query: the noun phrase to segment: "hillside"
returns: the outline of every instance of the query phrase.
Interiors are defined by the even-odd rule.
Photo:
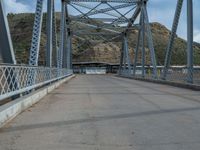
[[[113,63],[118,63],[120,54],[121,44],[120,39],[116,39],[114,42],[103,43],[103,41],[100,37],[98,40],[99,42],[96,43],[92,40],[95,39],[96,41],[96,37],[90,36],[84,36],[86,43],[80,47],[77,46],[83,41],[75,37],[73,40],[73,61],[101,61]],[[18,63],[27,63],[28,61],[29,51],[31,42],[32,30],[34,18],[34,14],[9,14],[8,17],[12,38],[15,51],[17,58]],[[151,25],[154,43],[156,54],[158,65],[162,65],[164,61],[165,53],[166,48],[170,32],[166,27],[158,23],[152,23]],[[175,43],[172,60],[172,64],[177,65],[181,65],[186,63],[186,41],[182,39],[177,37]],[[43,24],[41,42],[41,48],[39,60],[41,65],[45,64],[44,63],[44,59],[46,43],[46,23],[44,20]],[[130,38],[129,39],[129,46],[131,54],[131,60],[133,60],[134,55],[133,53],[136,46],[137,36],[137,30],[132,30],[129,34]],[[200,64],[200,46],[197,42],[194,45],[194,53],[195,55],[194,60],[195,64]],[[86,28],[86,26],[81,25],[77,23],[74,27],[75,30],[79,28]],[[57,30],[59,34],[60,20],[57,19]],[[149,58],[149,52],[147,49],[147,57],[146,59],[148,64]],[[58,18],[59,18],[59,14],[57,14]],[[44,19],[46,16],[44,14]]]

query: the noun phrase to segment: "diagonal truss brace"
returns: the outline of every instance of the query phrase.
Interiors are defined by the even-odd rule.
[[[4,0],[1,0],[0,3],[0,58],[1,63],[5,63],[16,64],[16,61],[13,47],[9,29],[7,17],[4,9],[5,8],[4,4]]]
[[[167,47],[165,60],[164,65],[163,76],[161,77],[165,80],[167,75],[168,69],[169,68],[172,54],[172,50],[174,45],[174,42],[175,38],[178,25],[180,17],[181,12],[183,5],[183,0],[178,0],[176,8],[176,10],[173,23],[172,28],[172,29],[169,40]]]

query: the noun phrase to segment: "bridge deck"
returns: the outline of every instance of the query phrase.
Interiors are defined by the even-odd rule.
[[[197,150],[200,146],[200,93],[193,91],[167,86],[119,78],[113,76],[91,75],[82,75],[75,78],[68,83],[64,84],[47,96],[40,102],[20,115],[6,127],[0,131],[0,150],[90,150]]]

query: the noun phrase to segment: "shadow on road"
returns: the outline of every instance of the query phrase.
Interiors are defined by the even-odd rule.
[[[157,115],[171,113],[175,113],[189,111],[195,111],[200,110],[200,107],[192,107],[194,108],[189,108],[175,109],[165,110],[151,111],[143,112],[133,113],[123,114],[107,116],[102,116],[86,118],[87,119],[70,120],[64,121],[50,122],[38,124],[25,125],[12,127],[6,128],[1,129],[0,133],[5,132],[19,131],[35,129],[45,128],[54,127],[58,127],[70,125],[84,123],[94,122],[110,120],[115,119],[123,119],[137,117],[148,116],[153,115]]]

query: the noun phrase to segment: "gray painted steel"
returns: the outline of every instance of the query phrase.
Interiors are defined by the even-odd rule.
[[[35,15],[35,19],[33,28],[33,32],[31,46],[29,60],[29,65],[32,66],[38,66],[38,61],[40,46],[41,31],[42,27],[43,13],[43,4],[44,0],[37,0],[37,3]]]
[[[168,69],[169,68],[172,55],[172,49],[174,45],[174,42],[175,38],[178,25],[179,21],[182,8],[183,4],[183,1],[185,0],[178,0],[177,3],[176,10],[173,23],[171,32],[169,40],[166,51],[165,61],[163,75],[163,79],[165,80],[167,75]]]
[[[46,66],[48,67],[52,67],[52,59],[53,43],[53,36],[56,36],[54,35],[53,34],[53,17],[54,13],[53,15],[54,0],[48,0],[47,3],[47,42],[46,57]]]
[[[188,75],[188,83],[193,83],[193,64],[194,66],[193,57],[194,57],[193,54],[193,0],[187,0],[187,59]]]
[[[7,19],[6,13],[4,9],[5,9],[4,2],[5,1],[1,0],[0,3],[0,63],[3,63],[16,64],[15,56],[14,52],[11,38],[10,33],[10,32]]]

